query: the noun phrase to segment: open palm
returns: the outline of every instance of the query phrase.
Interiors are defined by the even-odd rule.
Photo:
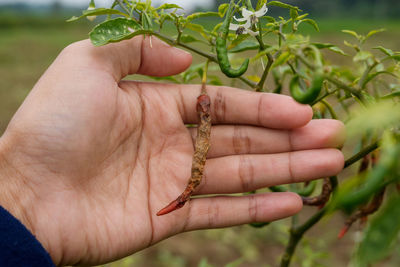
[[[20,191],[15,194],[23,207],[20,218],[42,243],[56,264],[99,264],[123,257],[177,233],[197,229],[222,227],[258,221],[270,221],[292,215],[302,208],[301,198],[291,193],[275,193],[246,196],[211,196],[193,199],[180,210],[161,217],[156,216],[157,212],[181,193],[189,179],[196,129],[184,126],[198,122],[195,106],[200,86],[121,81],[124,75],[138,73],[156,76],[173,75],[186,69],[191,64],[191,56],[156,39],[138,37],[131,40],[95,49],[87,40],[73,44],[64,50],[39,81],[18,111],[0,142],[6,161],[15,171]],[[343,143],[343,127],[340,122],[329,120],[310,121],[312,114],[310,107],[297,104],[287,96],[255,93],[232,88],[211,86],[207,88],[211,99],[213,124],[210,149],[204,179],[195,194],[224,194],[246,192],[268,186],[325,177],[338,173],[343,165],[343,155],[336,148]]]

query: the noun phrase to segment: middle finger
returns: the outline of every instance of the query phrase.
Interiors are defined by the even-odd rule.
[[[217,125],[212,127],[210,141],[211,145],[207,157],[212,158],[241,154],[269,154],[303,150],[307,150],[325,148],[337,148],[343,145],[345,137],[345,129],[343,123],[337,120],[324,119],[322,120],[312,120],[304,127],[291,130],[284,130],[272,129],[261,127],[241,125]],[[193,141],[196,137],[197,128],[189,128]]]

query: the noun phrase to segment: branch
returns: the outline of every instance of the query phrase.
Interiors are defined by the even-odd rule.
[[[267,53],[268,62],[266,67],[261,78],[259,82],[255,87],[257,92],[259,92],[263,91],[263,89],[265,82],[267,78],[272,65],[274,61],[274,59],[270,53]]]
[[[362,150],[356,154],[345,161],[344,168],[346,168],[350,166],[370,153],[375,150],[379,147],[378,141],[375,142],[366,147]]]
[[[199,50],[196,48],[180,42],[178,42],[160,33],[156,32],[152,32],[148,34],[151,34],[170,44],[170,45],[179,46],[191,51],[197,54],[206,58],[212,62],[218,63],[218,59],[215,55],[209,54]],[[253,89],[257,86],[255,83],[243,77],[239,77],[240,80]]]

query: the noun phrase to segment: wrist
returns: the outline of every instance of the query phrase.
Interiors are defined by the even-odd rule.
[[[33,233],[34,228],[30,220],[26,211],[30,202],[29,197],[30,196],[29,192],[24,192],[28,189],[23,186],[23,180],[18,170],[14,168],[9,157],[7,156],[8,152],[8,147],[3,138],[0,138],[0,205],[9,212],[23,224]]]

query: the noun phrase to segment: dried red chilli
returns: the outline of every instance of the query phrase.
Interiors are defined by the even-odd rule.
[[[366,221],[367,217],[372,214],[376,212],[381,206],[383,201],[385,191],[384,187],[380,192],[375,195],[374,196],[372,200],[366,205],[362,207],[358,210],[346,220],[345,224],[341,230],[338,235],[338,238],[341,239],[348,231],[353,224],[355,222],[360,219],[363,221]]]
[[[191,172],[191,176],[185,189],[180,196],[158,212],[157,216],[165,215],[184,206],[194,192],[196,188],[200,183],[202,179],[204,171],[204,167],[206,162],[206,158],[210,145],[211,121],[210,107],[211,103],[210,97],[207,95],[205,83],[205,78],[203,78],[202,90],[200,95],[197,99],[197,103],[196,107],[198,116],[200,121],[197,130],[197,134],[195,142],[195,149],[192,162]]]
[[[315,206],[321,206],[326,204],[329,200],[333,189],[332,184],[329,178],[324,178],[323,186],[322,187],[322,191],[320,195],[313,197],[302,197],[303,203],[304,205]]]
[[[361,219],[362,222],[367,220],[368,216],[374,213],[381,207],[383,200],[385,192],[386,187],[383,187],[383,189],[373,196],[372,200],[368,203],[360,208],[346,220],[345,224],[339,233],[338,238],[340,239],[347,233],[350,228],[357,220]],[[372,167],[375,167],[379,158],[379,149],[370,154],[366,155],[361,163],[359,170],[359,173],[361,173],[368,169],[371,162]]]

